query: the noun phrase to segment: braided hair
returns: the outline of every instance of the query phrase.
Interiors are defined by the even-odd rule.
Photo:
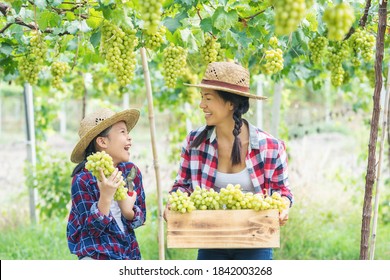
[[[104,130],[99,134],[90,142],[85,151],[84,157],[83,161],[78,164],[74,169],[71,175],[71,177],[73,177],[82,170],[83,170],[87,161],[87,157],[90,155],[91,155],[96,152],[97,152],[96,143],[96,139],[99,137],[106,137],[112,127],[112,125]]]
[[[234,140],[231,155],[231,161],[233,165],[241,164],[241,142],[238,136],[240,134],[242,125],[243,124],[242,115],[246,113],[249,109],[249,98],[247,97],[219,90],[216,90],[217,94],[226,102],[231,102],[234,107],[233,118],[235,123],[234,128],[232,132],[234,136]],[[204,130],[194,139],[190,146],[192,148],[197,147],[206,139],[208,132],[214,126],[206,126]]]

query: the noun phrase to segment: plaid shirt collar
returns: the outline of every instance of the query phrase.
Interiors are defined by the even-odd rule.
[[[257,128],[246,120],[244,118],[243,121],[244,122],[248,125],[249,130],[250,150],[253,149],[260,149],[259,142],[260,144],[260,141],[258,133],[256,132]],[[211,144],[214,145],[215,145],[216,137],[215,126],[214,126],[210,129],[209,130],[206,139],[208,139]]]

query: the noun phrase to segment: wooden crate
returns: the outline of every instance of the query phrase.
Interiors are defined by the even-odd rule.
[[[278,210],[273,209],[264,211],[244,210],[195,210],[190,213],[183,214],[172,211],[168,211],[167,218],[167,248],[271,248],[280,247],[280,231]]]

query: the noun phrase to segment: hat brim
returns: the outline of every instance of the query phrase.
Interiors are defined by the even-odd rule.
[[[260,96],[236,90],[225,87],[211,85],[205,84],[191,84],[183,83],[184,85],[194,87],[211,89],[215,90],[219,90],[232,93],[235,94],[247,97],[258,100],[266,100],[267,98],[268,97]]]
[[[140,111],[136,109],[128,109],[115,114],[114,115],[102,121],[87,132],[79,141],[74,148],[71,155],[71,161],[75,163],[79,163],[83,161],[85,157],[85,151],[88,146],[95,137],[99,135],[102,131],[115,124],[123,120],[126,124],[128,132],[131,131],[138,121],[140,115]]]

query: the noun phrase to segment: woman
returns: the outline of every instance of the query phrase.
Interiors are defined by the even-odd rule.
[[[270,195],[274,192],[279,192],[286,203],[291,206],[293,197],[289,187],[287,167],[287,156],[284,143],[246,121],[242,116],[249,110],[249,98],[261,100],[266,98],[249,93],[250,78],[248,70],[232,62],[215,62],[209,64],[201,83],[196,85],[188,85],[201,88],[201,100],[200,105],[207,125],[189,133],[183,146],[179,171],[171,192],[179,190],[191,193],[197,185],[207,189],[212,188],[217,191],[229,184],[240,184],[244,192],[262,193]],[[272,260],[272,248],[260,248],[258,249],[198,249],[198,260],[205,260],[239,259],[243,260],[258,259]],[[289,207],[280,213],[280,225],[284,225],[288,219]],[[166,209],[170,209],[168,204]]]

